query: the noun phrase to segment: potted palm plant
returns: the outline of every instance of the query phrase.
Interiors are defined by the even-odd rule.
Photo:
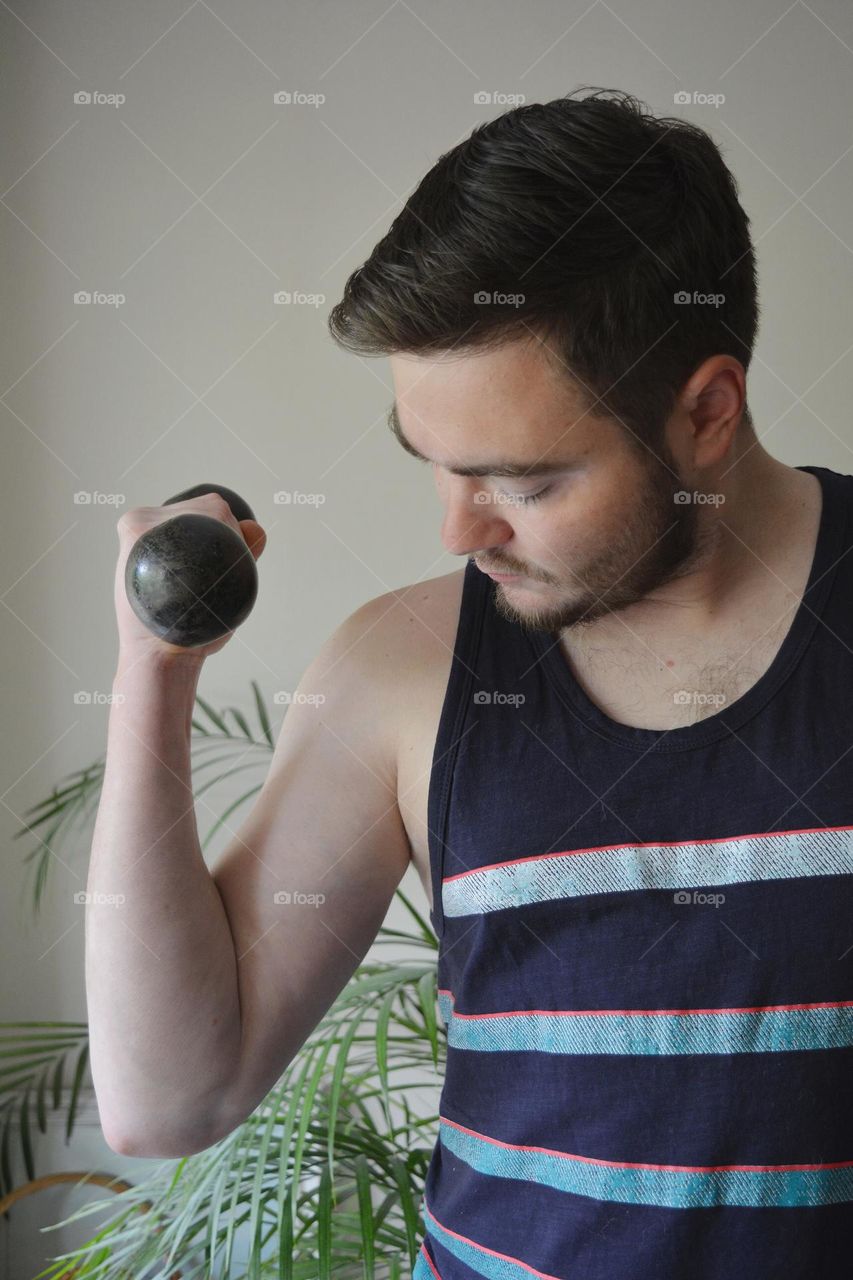
[[[243,1124],[207,1150],[159,1165],[145,1181],[76,1210],[54,1228],[98,1211],[103,1224],[82,1246],[58,1256],[33,1280],[53,1280],[73,1276],[107,1280],[202,1276],[322,1280],[328,1277],[392,1280],[412,1273],[423,1231],[422,1195],[438,1122],[437,1101],[444,1064],[446,1033],[436,1014],[436,938],[428,922],[398,887],[396,894],[412,922],[406,929],[381,928],[374,945],[393,944],[407,956],[403,961],[364,960],[270,1093]],[[36,1179],[32,1139],[36,1128],[45,1133],[47,1112],[65,1106],[66,1141],[72,1136],[81,1088],[87,1078],[88,1035],[85,1022],[0,1023],[0,1206],[13,1201],[17,1166]],[[198,695],[192,726],[193,789],[196,796],[248,767],[233,764],[238,755],[264,776],[274,744],[267,707],[256,683],[252,681],[257,730],[237,707],[217,711]],[[16,837],[35,836],[38,844],[25,857],[33,872],[33,904],[37,913],[46,887],[54,848],[83,829],[98,805],[104,759],[68,775],[28,811]],[[244,790],[222,813],[201,842],[204,850],[220,827],[261,788],[262,781]]]

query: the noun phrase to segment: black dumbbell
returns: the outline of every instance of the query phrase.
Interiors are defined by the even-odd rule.
[[[186,648],[204,645],[235,629],[249,615],[257,596],[258,578],[255,560],[243,537],[222,521],[206,515],[185,513],[163,522],[138,538],[129,552],[125,570],[125,587],[131,607],[147,628],[164,641]],[[249,505],[231,489],[216,484],[200,484],[164,501],[164,506],[214,492],[224,497],[237,521],[256,519]]]

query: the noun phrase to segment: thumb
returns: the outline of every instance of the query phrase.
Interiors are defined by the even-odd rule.
[[[251,552],[257,560],[264,550],[267,541],[265,532],[260,524],[253,520],[244,520],[239,522],[241,532]]]

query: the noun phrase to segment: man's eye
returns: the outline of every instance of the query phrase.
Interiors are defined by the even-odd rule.
[[[552,486],[548,485],[541,490],[533,494],[527,495],[521,495],[517,494],[509,495],[516,502],[522,505],[525,505],[537,502],[550,490]]]

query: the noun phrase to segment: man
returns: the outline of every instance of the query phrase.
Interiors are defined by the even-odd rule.
[[[372,600],[338,627],[298,686],[325,697],[322,709],[293,700],[258,804],[210,874],[200,856],[190,807],[188,721],[204,652],[175,652],[140,631],[116,590],[121,644],[106,769],[88,890],[126,891],[123,914],[87,907],[87,970],[93,1073],[107,1139],[120,1151],[166,1156],[201,1149],[235,1127],[267,1093],[367,951],[410,860],[421,874],[439,941],[438,984],[448,1048],[440,1124],[422,1203],[425,1229],[415,1277],[697,1278],[846,1276],[853,1243],[853,1119],[847,1100],[853,1062],[853,776],[845,699],[853,681],[853,533],[848,520],[853,478],[818,466],[786,467],[759,444],[745,399],[758,313],[754,258],[734,182],[709,136],[679,120],[657,120],[627,95],[599,93],[518,108],[482,126],[434,165],[331,312],[331,332],[347,350],[389,355],[395,395],[389,423],[404,447],[430,463],[444,511],[442,542],[466,567]],[[323,890],[322,908],[282,914],[275,889]],[[122,516],[117,585],[132,538],[158,510]],[[211,495],[186,506],[237,523]],[[242,531],[258,554],[262,531],[244,523]]]
[[[709,136],[679,121],[654,119],[629,95],[598,93],[515,109],[477,129],[429,172],[331,312],[330,331],[348,351],[389,355],[396,396],[388,422],[406,449],[430,462],[444,508],[443,545],[467,559],[430,783],[428,822],[439,985],[449,1044],[439,1134],[427,1180],[420,1276],[521,1275],[624,1277],[838,1276],[848,1273],[853,1242],[853,1113],[847,1100],[853,1056],[853,851],[853,772],[843,704],[852,683],[850,617],[853,476],[774,460],[756,437],[744,389],[759,317],[754,257],[735,182]]]

